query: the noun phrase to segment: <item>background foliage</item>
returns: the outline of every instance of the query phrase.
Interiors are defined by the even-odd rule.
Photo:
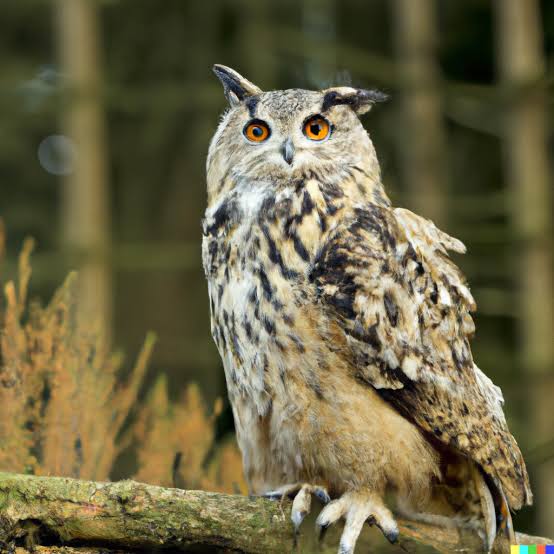
[[[537,508],[524,511],[515,522],[522,530],[554,536],[553,523],[540,513],[554,514],[554,495],[540,494],[554,478],[554,427],[546,393],[537,397],[536,390],[554,391],[552,357],[543,356],[541,371],[532,372],[521,353],[526,351],[524,277],[525,242],[517,222],[522,207],[510,184],[510,155],[506,156],[506,130],[521,98],[528,98],[530,82],[510,88],[503,84],[499,15],[504,0],[418,1],[418,23],[424,26],[421,49],[410,48],[407,3],[400,0],[282,0],[212,0],[205,2],[178,0],[78,0],[93,6],[80,15],[93,21],[94,86],[76,89],[69,57],[87,46],[82,34],[68,38],[67,0],[7,2],[2,9],[0,63],[0,210],[8,235],[2,282],[17,278],[17,256],[27,235],[37,239],[32,281],[28,287],[30,244],[25,245],[17,285],[6,286],[3,311],[0,466],[97,478],[132,476],[155,483],[244,491],[232,434],[232,419],[226,401],[207,409],[226,394],[222,367],[210,336],[208,304],[200,260],[200,221],[205,203],[204,167],[207,144],[226,102],[210,69],[214,61],[235,67],[263,88],[314,87],[346,83],[384,89],[392,99],[363,119],[380,156],[386,186],[394,202],[435,218],[445,230],[467,243],[469,253],[457,260],[468,276],[479,307],[474,353],[477,363],[503,388],[509,422],[526,456],[539,499]],[[97,159],[106,171],[89,185],[91,197],[105,195],[103,216],[91,222],[101,229],[100,255],[79,233],[84,202],[75,194],[89,146],[75,135],[72,117],[90,97],[101,125]],[[554,51],[554,3],[539,2],[540,27],[528,26],[528,33],[539,42],[544,69],[536,73],[543,96],[544,151],[551,154],[552,66]],[[78,326],[78,297],[95,292],[79,286],[73,275],[57,290],[70,270],[81,269],[85,276],[92,263],[102,269],[111,306],[97,318],[105,324]],[[145,352],[132,372],[110,354],[113,345],[130,354],[138,351],[149,328],[159,337],[147,370]],[[542,230],[544,279],[551,278],[551,199],[546,200],[548,220]],[[534,310],[546,322],[552,309],[551,291]],[[6,387],[11,367],[17,367],[22,379],[14,388]],[[28,296],[49,298],[58,290],[45,309],[27,301]],[[423,90],[423,107],[414,109],[409,101]]]

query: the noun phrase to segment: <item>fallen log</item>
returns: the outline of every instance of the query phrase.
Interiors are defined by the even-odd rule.
[[[306,522],[298,544],[289,518],[290,502],[275,502],[262,498],[165,488],[129,481],[101,483],[60,477],[43,477],[6,473],[0,473],[0,550],[4,552],[71,553],[80,554],[151,551],[155,549],[169,549],[173,552],[236,552],[252,554],[269,554],[296,551],[303,552],[336,552],[339,529],[330,534],[322,548],[317,547],[312,530]],[[457,528],[447,529],[400,519],[401,543],[415,542],[444,553],[481,551],[481,540],[475,535]],[[518,534],[520,544],[538,544],[552,542],[547,539]],[[379,532],[369,533],[361,540],[383,545]],[[494,553],[510,552],[509,545],[504,541],[496,541]],[[397,546],[390,546],[390,552],[399,551]]]

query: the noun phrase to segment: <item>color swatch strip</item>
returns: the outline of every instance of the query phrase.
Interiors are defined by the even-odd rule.
[[[511,550],[510,554],[554,554],[554,545],[511,545]]]

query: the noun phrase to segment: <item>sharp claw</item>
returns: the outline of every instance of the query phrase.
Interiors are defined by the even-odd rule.
[[[399,536],[399,530],[397,526],[391,527],[384,527],[376,520],[375,516],[371,515],[366,521],[371,526],[376,525],[380,530],[384,536],[389,542],[389,543],[394,544],[398,542]]]
[[[330,525],[327,521],[327,523],[321,523],[316,521],[316,532],[318,540],[318,541],[322,541],[323,540],[328,529]]]
[[[307,484],[298,484],[280,487],[276,490],[266,492],[262,496],[271,500],[281,500],[287,497],[294,497],[290,516],[294,526],[295,532],[295,542],[299,531],[300,527],[306,516],[310,512],[312,495],[317,497],[319,501],[327,506],[331,501],[330,497],[324,487]],[[325,515],[323,519],[319,516],[316,526],[320,540],[322,539],[326,530],[334,520],[333,518],[337,519],[341,514],[334,515],[337,505],[335,509]]]
[[[329,494],[323,489],[316,489],[314,492],[315,496],[324,504],[328,504],[331,500]]]
[[[398,542],[399,536],[399,531],[398,529],[394,529],[386,532],[384,530],[383,533],[384,535],[389,542],[389,543],[394,544]]]
[[[322,513],[320,513],[316,520],[316,529],[320,529],[325,530],[330,526],[331,522],[331,521],[325,518],[322,518]]]
[[[353,554],[354,550],[352,545],[347,544],[343,544],[341,543],[339,547],[339,549],[338,554]]]
[[[343,499],[338,499],[330,502],[325,506],[316,519],[316,532],[320,543],[323,539],[328,528],[333,524],[337,522],[340,518],[344,516],[346,507]],[[348,553],[348,550],[344,551]]]
[[[309,512],[311,507],[311,495],[310,491],[308,487],[303,486],[294,499],[293,503],[292,508],[291,518],[294,524],[296,532],[297,533],[302,522],[306,516]]]
[[[295,528],[295,532],[299,534],[299,529],[303,521],[307,514],[307,511],[301,511],[293,510],[291,516],[291,518]]]

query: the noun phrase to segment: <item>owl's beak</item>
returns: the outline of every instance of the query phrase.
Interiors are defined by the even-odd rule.
[[[282,147],[282,151],[281,151],[284,159],[287,163],[287,164],[291,165],[294,157],[295,151],[295,149],[291,138],[287,138]]]

